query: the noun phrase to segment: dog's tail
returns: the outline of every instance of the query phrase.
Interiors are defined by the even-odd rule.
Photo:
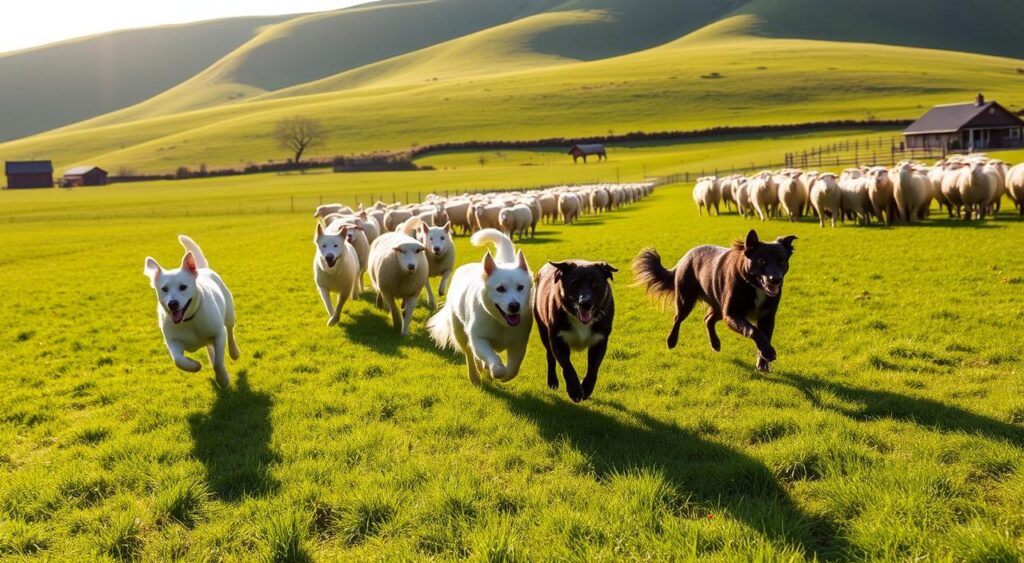
[[[641,251],[639,255],[633,260],[632,265],[636,285],[644,286],[651,297],[666,298],[675,294],[675,270],[668,270],[662,265],[661,258],[658,252],[650,247]]]
[[[497,230],[488,228],[479,231],[471,237],[471,243],[478,247],[483,246],[487,243],[491,243],[495,246],[496,252],[495,260],[499,263],[514,263],[518,260],[512,240],[509,237]]]
[[[440,349],[450,348],[457,349],[452,327],[452,313],[450,304],[446,303],[441,309],[427,320],[426,327],[431,337]]]
[[[181,245],[184,247],[186,251],[191,252],[196,263],[196,268],[209,268],[209,265],[203,253],[198,245],[192,239],[185,235],[179,235],[178,239]]]

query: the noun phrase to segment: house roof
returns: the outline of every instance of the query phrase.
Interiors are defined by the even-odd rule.
[[[39,174],[44,173],[53,174],[53,167],[51,161],[7,161],[5,164],[5,171],[6,175],[17,174]]]
[[[997,103],[993,101],[978,105],[974,103],[968,103],[952,104],[935,106],[924,115],[904,130],[904,134],[923,134],[952,133],[957,132],[976,118],[993,108],[998,108],[1015,120],[1018,125],[1020,120],[1008,112]],[[1014,124],[1008,121],[1008,125]]]
[[[105,172],[105,171],[95,166],[80,166],[68,169],[64,172],[64,176],[75,176],[84,175],[94,170],[98,170],[101,172]]]
[[[604,146],[600,144],[576,144],[570,150],[570,154],[574,149],[578,148],[585,153],[592,153],[601,152],[605,150]]]

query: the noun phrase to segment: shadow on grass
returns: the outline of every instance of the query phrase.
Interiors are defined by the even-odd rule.
[[[831,559],[849,556],[848,545],[836,523],[801,510],[775,479],[770,469],[758,460],[732,448],[707,440],[688,430],[663,422],[641,412],[630,411],[618,403],[594,400],[592,406],[574,406],[550,396],[519,395],[494,386],[484,386],[485,392],[505,402],[512,412],[533,422],[544,439],[565,441],[592,461],[600,477],[641,468],[662,474],[678,497],[699,505],[724,507],[730,514],[761,533],[774,543],[785,544],[802,549],[809,558]],[[626,422],[598,411],[592,407],[609,407],[622,413],[635,422]]]
[[[849,418],[860,421],[884,419],[891,419],[909,422],[940,431],[980,434],[990,438],[1006,440],[1018,447],[1024,447],[1024,429],[1017,426],[930,399],[913,397],[893,392],[856,387],[829,381],[822,381],[791,372],[783,371],[764,379],[774,382],[792,386],[802,392],[809,401],[817,408],[839,413]],[[846,402],[859,404],[853,408],[838,404],[827,403],[821,398],[822,393],[834,394]]]
[[[371,309],[362,309],[349,313],[347,309],[342,314],[340,325],[348,341],[387,356],[399,356],[403,348],[414,348],[430,352],[443,357],[449,357],[438,348],[422,325],[425,321],[414,318],[409,337],[402,337],[398,328],[393,327],[388,310],[376,308],[371,296],[370,301]],[[416,306],[426,310],[425,301]]]
[[[269,465],[277,461],[277,456],[270,448],[272,429],[270,415],[273,402],[269,394],[251,390],[244,370],[236,375],[235,386],[227,389],[215,388],[217,398],[209,413],[197,413],[188,417],[194,445],[193,453],[205,466],[208,484],[217,497],[226,501],[237,501],[246,496],[261,496],[273,493],[278,487],[278,483],[269,473]]]

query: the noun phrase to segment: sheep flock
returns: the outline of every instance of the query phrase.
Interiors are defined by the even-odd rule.
[[[983,219],[999,211],[1004,195],[1009,198],[1024,218],[1024,163],[1010,168],[1005,162],[979,154],[950,156],[930,166],[918,162],[903,161],[890,168],[879,166],[865,166],[845,169],[840,174],[794,169],[760,172],[749,177],[738,175],[698,178],[692,195],[700,215],[721,214],[722,205],[730,212],[733,207],[744,217],[761,219],[784,218],[795,221],[806,215],[815,215],[822,227],[849,220],[860,226],[876,222],[910,224],[926,219],[932,211],[932,201],[937,202],[940,213],[944,207],[950,218]]]

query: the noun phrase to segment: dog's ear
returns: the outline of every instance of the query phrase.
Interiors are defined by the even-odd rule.
[[[349,234],[349,226],[344,226],[339,233],[339,236],[343,239],[350,242],[352,241],[348,238]]]
[[[746,236],[744,243],[744,252],[745,256],[750,257],[753,252],[760,244],[759,238],[755,230],[751,229]]]
[[[613,280],[613,273],[618,271],[618,270],[606,262],[599,262],[597,265],[604,273],[608,280]]]
[[[425,236],[429,236],[430,231],[430,227],[425,222],[421,222],[421,229],[424,235]]]
[[[527,263],[525,255],[521,249],[517,253],[518,261],[518,268],[524,271],[529,271],[529,267]]]
[[[788,252],[791,256],[794,252],[793,243],[798,237],[794,235],[786,235],[788,236],[783,236],[776,239],[776,242],[784,247]]]
[[[555,268],[554,276],[554,280],[557,282],[561,281],[562,277],[567,273],[572,270],[575,266],[573,264],[566,262],[549,262],[550,265]]]
[[[444,228],[446,232],[451,233],[451,222],[449,221],[444,225],[443,229]]]
[[[314,238],[314,242],[317,242],[324,232],[323,225],[322,223],[318,221],[316,226],[316,230]]]
[[[195,258],[192,252],[188,251],[183,258],[181,266],[182,271],[186,271],[190,273],[194,276],[198,276],[198,268],[196,263]]]
[[[157,278],[162,271],[161,267],[155,259],[151,257],[146,257],[144,265],[144,275],[149,278],[151,282],[151,286],[155,287]]]
[[[485,278],[489,277],[497,270],[497,266],[494,260],[489,251],[486,252],[483,260],[484,274]]]

